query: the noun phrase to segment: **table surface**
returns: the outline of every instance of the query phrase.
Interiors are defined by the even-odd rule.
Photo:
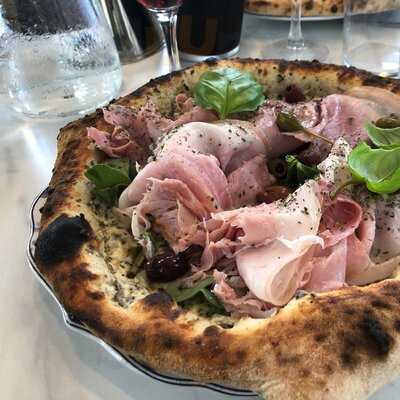
[[[181,388],[157,382],[122,365],[95,342],[67,328],[54,301],[33,276],[27,265],[25,249],[29,231],[28,212],[34,196],[47,185],[56,153],[56,136],[58,131],[68,120],[48,121],[23,119],[6,107],[4,97],[0,103],[0,185],[3,189],[0,199],[1,220],[0,231],[0,261],[0,398],[24,400],[99,400],[106,399],[119,400],[138,399],[195,399],[228,400],[229,396],[217,394],[206,389]],[[262,48],[270,41],[287,35],[288,23],[263,20],[250,16],[245,16],[240,53],[243,57],[267,57]],[[124,67],[123,95],[145,83],[151,78],[167,72],[166,53],[158,53],[147,59]],[[330,49],[329,62],[341,63],[342,35],[341,21],[305,22],[303,29],[307,38],[323,41]],[[400,380],[377,392],[370,400],[399,399]]]

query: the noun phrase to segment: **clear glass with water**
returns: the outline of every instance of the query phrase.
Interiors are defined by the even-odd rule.
[[[384,0],[380,1],[372,0],[345,0],[344,37],[344,64],[348,66],[352,66],[370,71],[382,76],[390,76],[395,77],[399,76],[400,42],[400,0]]]
[[[8,87],[12,108],[29,116],[50,117],[62,117],[90,111],[97,107],[105,104],[118,95],[122,78],[119,57],[110,31],[96,0],[20,0],[16,1],[0,0],[0,14],[11,32],[6,38]]]

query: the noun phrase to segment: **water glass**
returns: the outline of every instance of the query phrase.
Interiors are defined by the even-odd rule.
[[[392,76],[397,77],[399,73],[400,43],[400,0],[384,1],[380,2],[367,0],[345,0],[344,35],[344,64],[367,70],[382,76]]]
[[[118,95],[122,78],[119,58],[111,33],[100,8],[96,0],[0,0],[0,19],[9,32],[5,41],[5,47],[7,51],[8,87],[12,107],[17,111],[30,116],[49,117],[62,117],[87,112],[106,103]]]

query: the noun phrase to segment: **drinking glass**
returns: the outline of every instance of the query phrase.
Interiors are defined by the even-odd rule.
[[[8,74],[9,78],[8,87],[12,107],[17,111],[29,116],[50,117],[63,117],[79,113],[85,113],[107,103],[119,93],[122,77],[118,54],[111,33],[98,4],[96,0],[20,0],[16,1],[0,0],[0,18],[11,33],[6,37],[5,44],[7,51]]]
[[[176,29],[177,21],[177,16],[178,10],[184,0],[137,0],[156,17],[162,28],[166,42],[170,66],[171,71],[179,70],[181,68],[177,43]]]
[[[343,60],[345,65],[365,69],[382,76],[398,76],[399,72],[400,42],[400,0],[395,0],[391,2],[374,2],[362,0],[345,0],[345,10],[343,38]]]
[[[329,51],[325,45],[309,40],[305,40],[302,33],[301,24],[301,20],[302,0],[292,0],[292,8],[289,33],[288,38],[279,40],[266,47],[264,51],[264,55],[269,58],[278,58],[288,60],[316,60],[323,61],[327,58]]]
[[[178,45],[181,58],[191,62],[199,62],[211,57],[218,59],[232,57],[238,53],[241,33],[245,0],[186,0],[179,11],[178,18]]]

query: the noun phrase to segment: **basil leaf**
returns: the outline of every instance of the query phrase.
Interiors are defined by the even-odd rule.
[[[220,119],[225,119],[229,114],[246,111],[255,111],[265,100],[263,93],[263,88],[253,77],[250,73],[242,72],[232,68],[220,69],[203,73],[200,78],[194,89],[195,102],[205,108],[215,110],[219,115]]]
[[[224,311],[225,310],[224,308],[218,299],[209,289],[204,288],[200,290],[200,291],[208,303],[215,308],[220,311]]]
[[[115,164],[96,164],[85,171],[85,176],[94,183],[97,189],[101,189],[108,188],[118,185],[128,185],[131,181],[129,175],[129,163],[127,169],[123,169],[122,165],[115,166]]]
[[[400,147],[389,149],[373,149],[365,143],[360,143],[350,154],[348,158],[348,164],[354,178],[359,181],[365,183],[368,189],[372,192],[380,194],[388,194],[396,192],[400,189]]]
[[[291,187],[297,187],[302,184],[307,180],[313,178],[319,174],[319,170],[314,166],[308,166],[299,161],[295,156],[291,155],[286,155],[285,159],[287,163],[287,175],[284,181],[285,184]]]
[[[180,283],[169,283],[164,286],[164,290],[178,303],[180,303],[196,296],[203,289],[211,285],[214,281],[213,277],[208,277],[198,283],[195,287],[189,288],[180,288]]]
[[[109,205],[113,205],[123,189],[129,185],[131,181],[130,172],[130,164],[128,159],[113,159],[108,161],[105,163],[96,164],[90,167],[85,171],[85,175],[94,185],[93,194],[101,200]]]
[[[368,135],[375,146],[385,148],[396,146],[400,146],[400,127],[388,128],[382,128],[375,125],[371,123],[368,123],[365,125]]]
[[[280,130],[284,132],[294,132],[303,131],[303,127],[299,120],[292,114],[284,112],[280,112],[277,114],[276,121],[277,125]]]

